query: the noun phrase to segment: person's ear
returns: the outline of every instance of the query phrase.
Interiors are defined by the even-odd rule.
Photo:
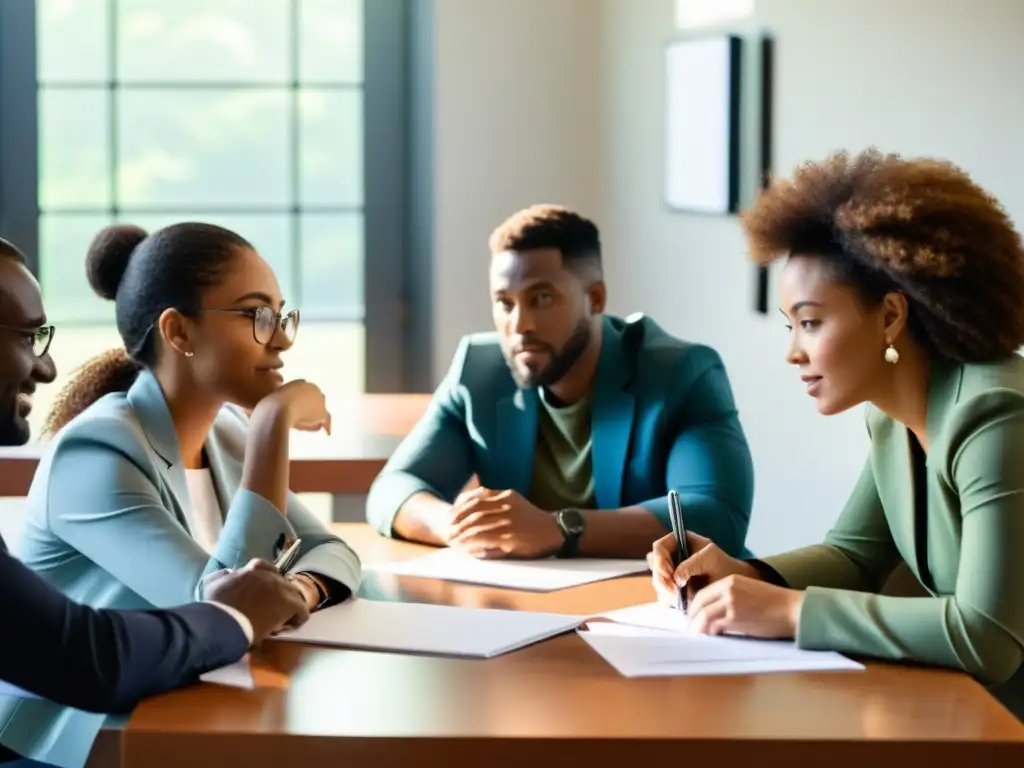
[[[162,312],[157,321],[157,328],[167,347],[175,353],[191,357],[193,353],[191,336],[193,323],[177,310],[172,308],[168,308]]]
[[[607,298],[607,292],[606,285],[603,280],[598,280],[591,283],[587,289],[587,294],[590,306],[590,310],[592,314],[602,314],[605,310]]]
[[[885,295],[882,302],[882,319],[884,338],[886,346],[893,344],[903,333],[907,327],[909,319],[909,305],[905,295],[901,292],[894,291]]]

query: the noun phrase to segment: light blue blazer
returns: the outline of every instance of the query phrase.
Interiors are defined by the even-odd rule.
[[[29,492],[21,555],[25,563],[75,600],[98,607],[144,609],[171,607],[201,598],[202,576],[218,569],[240,567],[253,558],[273,559],[281,535],[301,537],[300,556],[291,570],[316,572],[357,590],[360,584],[361,564],[353,551],[319,522],[291,493],[285,515],[265,498],[240,487],[248,419],[241,410],[227,406],[221,410],[206,441],[206,454],[224,515],[223,528],[212,557],[192,538],[184,509],[190,503],[180,451],[167,403],[155,377],[144,370],[130,390],[105,396],[64,428],[55,438],[40,463]],[[82,766],[105,717],[49,703],[0,697],[0,742],[27,757],[61,766]]]

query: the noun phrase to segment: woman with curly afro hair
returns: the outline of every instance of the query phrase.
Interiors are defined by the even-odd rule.
[[[844,152],[799,168],[791,180],[776,180],[741,217],[751,251],[759,265],[786,259],[780,280],[781,307],[790,330],[786,355],[822,414],[835,414],[866,402],[870,454],[849,501],[824,543],[760,560],[734,560],[706,539],[690,535],[693,556],[674,569],[674,538],[661,538],[649,557],[658,593],[668,599],[685,584],[690,622],[700,632],[795,638],[800,647],[962,669],[987,684],[1020,717],[1024,715],[1024,362],[1017,352],[1024,342],[1024,247],[1001,205],[952,164],[929,159],[909,160],[870,149],[853,157]],[[901,597],[879,594],[887,578],[902,562],[917,577],[925,597]]]

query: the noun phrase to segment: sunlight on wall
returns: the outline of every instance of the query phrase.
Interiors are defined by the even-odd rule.
[[[754,0],[676,0],[675,7],[675,24],[678,29],[689,29],[726,23],[746,18],[752,16],[754,12]]]

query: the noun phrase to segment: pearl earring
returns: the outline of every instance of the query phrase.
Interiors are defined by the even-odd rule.
[[[183,354],[187,357],[190,358],[194,356],[194,353],[191,351],[187,351]]]
[[[884,353],[884,359],[889,363],[894,365],[898,363],[900,356],[898,350],[890,343]]]

